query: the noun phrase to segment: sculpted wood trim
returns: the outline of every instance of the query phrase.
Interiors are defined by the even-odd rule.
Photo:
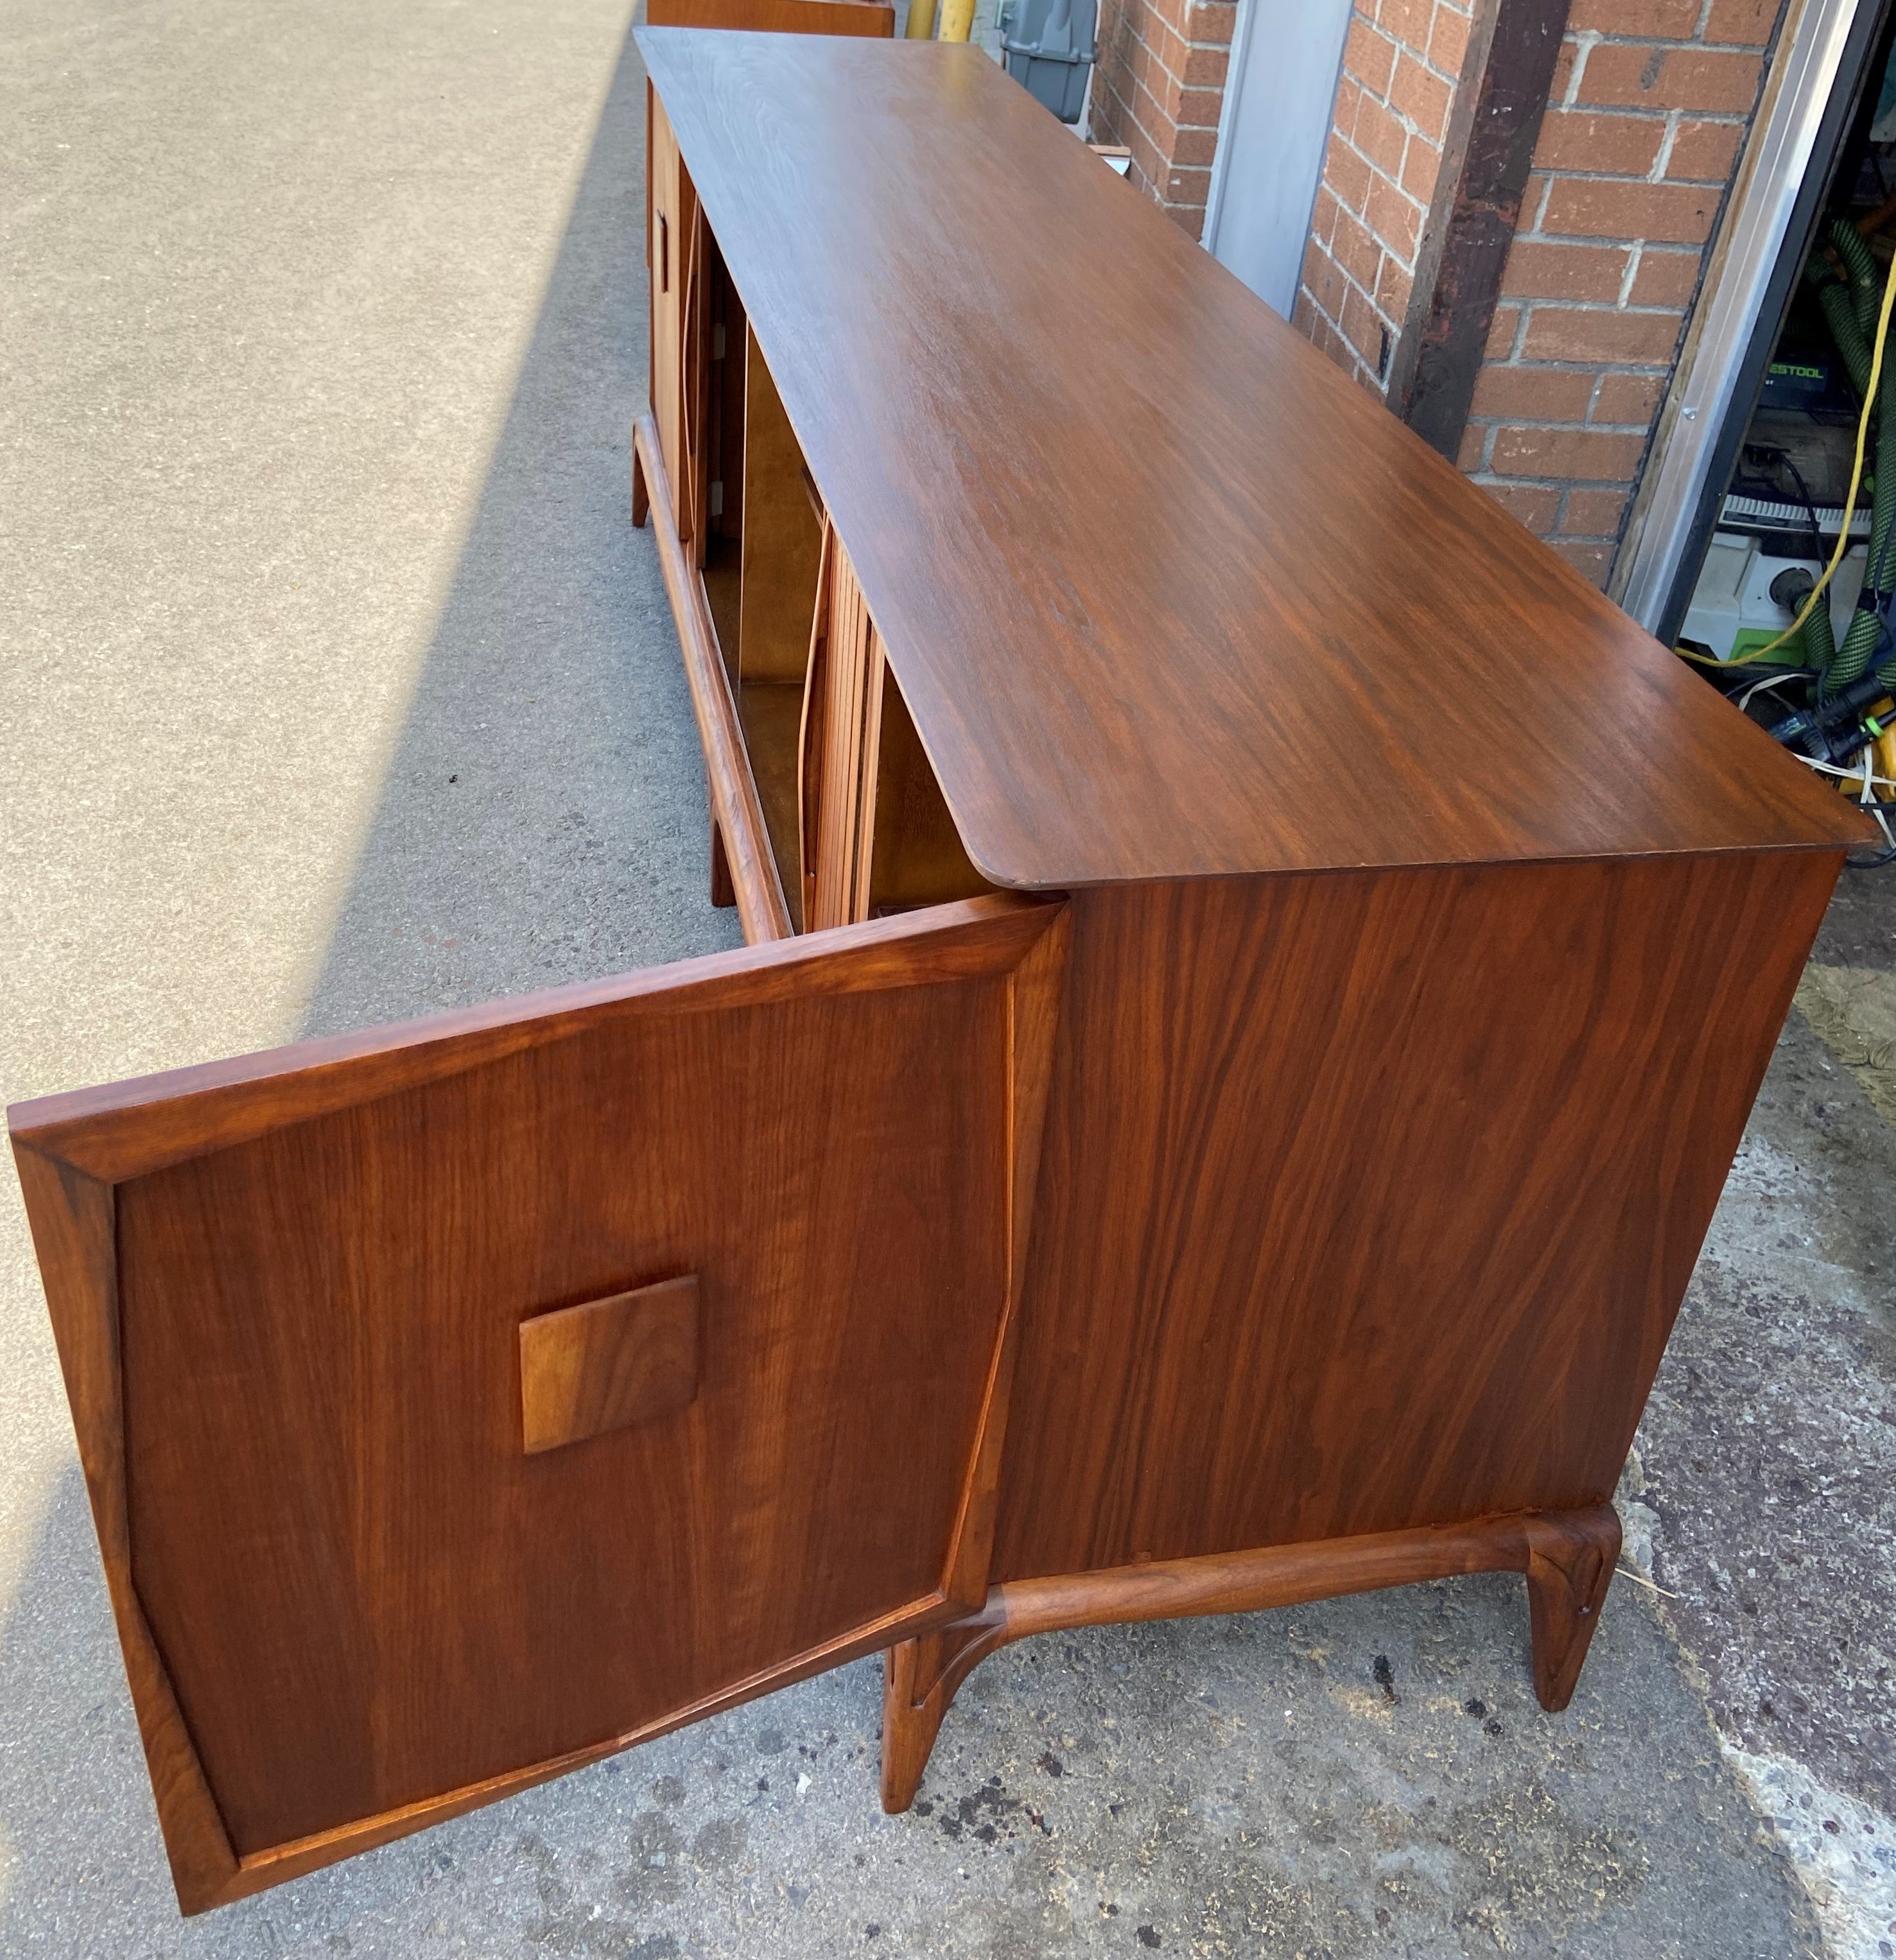
[[[1543,1707],[1556,1712],[1568,1704],[1618,1560],[1621,1527],[1611,1506],[1577,1511],[1482,1519],[1461,1526],[1422,1529],[1128,1567],[995,1586],[978,1608],[890,1650],[886,1662],[882,1793],[884,1809],[899,1813],[911,1804],[947,1707],[975,1666],[1002,1647],[1034,1634],[1076,1628],[1261,1610],[1478,1571],[1520,1570],[1528,1580],[1535,1691]]]

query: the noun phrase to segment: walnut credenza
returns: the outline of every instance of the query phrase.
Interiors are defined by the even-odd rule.
[[[1570,1693],[1615,1561],[1611,1494],[1742,1128],[1856,818],[1248,294],[976,51],[939,44],[649,30],[652,410],[637,429],[633,502],[661,558],[705,742],[715,896],[740,907],[745,950],[17,1107],[10,1121],[167,1849],[187,1911],[251,1892],[869,1651],[888,1652],[883,1801],[905,1806],[959,1682],[1000,1643],[1052,1627],[1252,1608],[1481,1569],[1526,1575],[1538,1692],[1553,1707]]]

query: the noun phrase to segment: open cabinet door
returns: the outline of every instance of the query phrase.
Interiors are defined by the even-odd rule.
[[[1064,906],[1004,896],[15,1107],[9,1118],[167,1849],[186,1911],[239,1897],[934,1625],[984,1597],[1020,1268],[1065,946]]]

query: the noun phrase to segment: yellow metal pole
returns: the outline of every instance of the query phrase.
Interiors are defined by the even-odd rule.
[[[937,38],[946,42],[965,42],[969,40],[975,9],[975,0],[942,0],[941,20]]]
[[[910,0],[905,29],[906,38],[932,38],[935,5],[935,0]]]

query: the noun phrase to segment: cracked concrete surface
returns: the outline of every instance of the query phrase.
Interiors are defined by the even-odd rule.
[[[0,62],[0,553],[5,690],[0,1061],[10,1099],[717,947],[736,933],[707,903],[701,768],[651,545],[625,524],[625,435],[644,380],[639,211],[642,91],[622,0],[441,0],[291,11],[245,0],[17,0]],[[1896,1139],[1861,1080],[1793,1017],[1682,1317],[1624,1493],[1630,1547],[1655,1586],[1618,1585],[1573,1709],[1548,1718],[1532,1701],[1519,1582],[1490,1576],[1272,1615],[1058,1636],[1014,1647],[978,1670],[951,1715],[915,1812],[888,1819],[876,1805],[877,1664],[865,1662],[199,1921],[175,1915],[17,1193],[0,1179],[0,1954],[208,1955],[1098,1954],[1885,1955],[1896,1946],[1891,1720],[1892,1316]],[[1840,894],[1818,957],[1855,975],[1896,973],[1896,877]]]
[[[1729,1759],[1793,1856],[1837,1954],[1872,1960],[1896,1952],[1896,1136],[1887,1115],[1887,1071],[1839,1001],[1876,1002],[1896,981],[1896,881],[1882,873],[1844,876],[1751,1122],[1649,1405],[1622,1497],[1630,1545],[1651,1577],[1671,1594],[1655,1602],[1701,1685]]]

